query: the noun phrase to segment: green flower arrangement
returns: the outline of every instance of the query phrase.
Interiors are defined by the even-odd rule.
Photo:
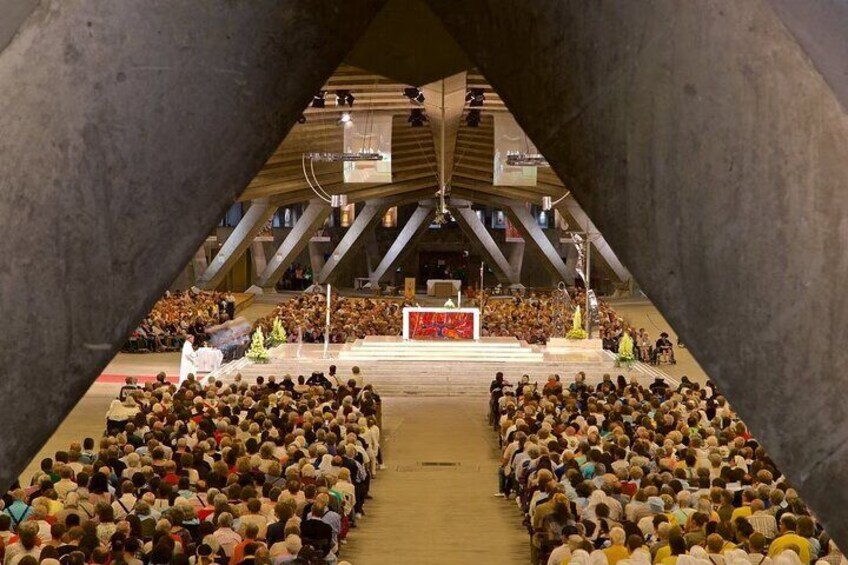
[[[578,340],[579,339],[585,339],[589,336],[582,326],[582,315],[580,307],[577,305],[572,317],[572,328],[566,333],[566,338]]]
[[[287,335],[285,330],[282,325],[280,318],[275,318],[272,323],[272,328],[269,337],[272,346],[276,346],[287,342]]]
[[[628,367],[636,361],[634,353],[634,344],[633,340],[628,332],[624,332],[620,340],[616,364],[619,367],[623,365]]]
[[[264,343],[264,337],[261,328],[257,328],[252,337],[250,347],[244,356],[256,363],[266,363],[269,359],[269,354]]]

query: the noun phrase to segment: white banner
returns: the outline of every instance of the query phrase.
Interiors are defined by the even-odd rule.
[[[380,161],[353,161],[344,163],[344,183],[392,183],[391,154],[392,126],[392,116],[388,114],[353,113],[354,119],[344,125],[344,153],[379,153],[384,158]]]
[[[507,165],[507,153],[538,154],[538,150],[526,135],[511,115],[503,113],[495,113],[494,118],[494,186],[537,186],[537,167],[531,167],[511,166]]]

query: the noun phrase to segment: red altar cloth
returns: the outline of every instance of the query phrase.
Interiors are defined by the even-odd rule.
[[[409,312],[409,338],[415,340],[451,340],[474,339],[474,314],[469,312],[414,312]]]

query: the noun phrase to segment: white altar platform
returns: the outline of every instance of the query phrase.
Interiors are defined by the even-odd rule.
[[[286,344],[271,349],[269,363],[256,364],[244,358],[228,363],[211,376],[229,383],[238,373],[249,383],[259,376],[307,376],[313,371],[327,371],[331,364],[336,365],[339,377],[346,381],[354,366],[358,367],[366,383],[372,383],[382,396],[417,395],[440,396],[470,395],[487,396],[489,384],[497,371],[503,371],[508,382],[515,382],[525,374],[542,385],[550,374],[559,374],[564,383],[570,383],[577,372],[584,372],[590,383],[600,382],[604,374],[627,376],[648,385],[656,376],[669,377],[656,368],[638,363],[629,368],[616,368],[614,354],[600,349],[588,349],[590,344],[570,341],[550,351],[546,347],[530,345],[511,337],[503,338],[484,337],[479,340],[443,341],[405,341],[399,336],[373,336],[346,344],[332,344],[326,350],[322,344]]]

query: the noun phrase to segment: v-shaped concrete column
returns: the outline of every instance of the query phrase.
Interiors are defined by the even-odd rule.
[[[350,251],[357,248],[363,241],[364,234],[374,227],[376,221],[380,220],[380,213],[386,206],[381,203],[372,203],[368,202],[361,210],[321,270],[317,275],[316,282],[322,284],[333,281],[333,275],[336,268],[345,261]]]
[[[332,211],[331,207],[321,200],[312,200],[309,204],[269,261],[265,270],[257,279],[256,286],[267,288],[274,287],[286,270],[306,247],[317,229],[321,227]]]
[[[455,214],[460,227],[469,239],[472,244],[486,259],[492,267],[499,282],[507,284],[518,284],[520,280],[520,264],[517,271],[507,259],[477,215],[468,202],[451,200],[451,210]]]
[[[412,242],[420,236],[423,231],[427,229],[435,214],[435,208],[419,205],[405,225],[375,270],[370,276],[372,289],[376,287],[379,283],[397,264],[402,258],[404,253]]]
[[[49,1],[41,1],[0,54],[0,311],[2,315],[0,385],[0,492],[5,489],[61,421],[209,234],[223,213],[254,176],[384,2],[377,0],[323,3],[300,0],[215,0]],[[2,10],[0,41],[8,40],[8,10]]]
[[[527,210],[523,203],[513,203],[505,207],[508,215],[525,238],[530,240],[540,251],[545,260],[545,264],[549,271],[561,281],[573,281],[573,273],[569,272],[564,261],[545,233],[539,226],[536,220]]]
[[[220,249],[205,271],[196,283],[198,287],[205,289],[215,289],[223,281],[227,274],[251,245],[256,237],[262,230],[277,210],[277,207],[271,204],[268,198],[261,198],[250,202],[249,208]]]
[[[627,282],[633,277],[616,255],[603,236],[597,229],[583,210],[573,198],[569,197],[555,207],[568,212],[578,225],[581,230],[591,234],[591,239],[592,251],[600,254],[609,266],[620,282]]]

